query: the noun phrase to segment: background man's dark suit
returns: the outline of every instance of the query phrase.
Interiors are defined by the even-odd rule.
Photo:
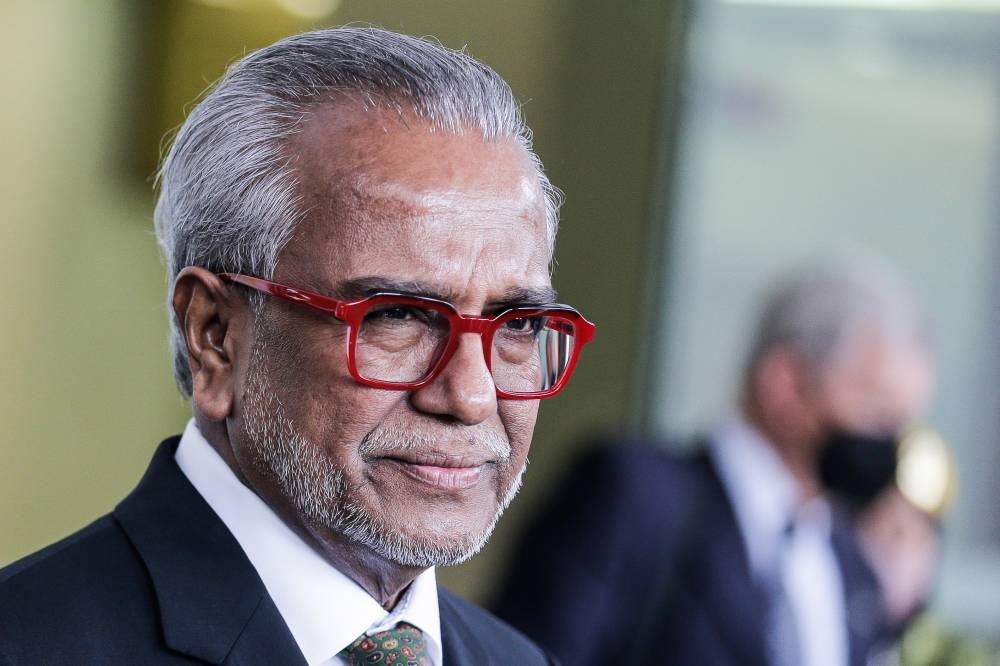
[[[191,663],[292,665],[306,662],[253,567],[231,534],[184,476],[174,460],[177,438],[162,443],[140,485],[113,512],[59,543],[0,570],[0,664],[6,666]],[[523,665],[552,663],[522,636],[483,611],[442,590],[439,595],[444,662],[449,666]]]
[[[703,452],[681,459],[640,441],[624,446],[600,447],[570,472],[561,491],[526,536],[508,585],[503,588],[497,614],[521,629],[567,664],[596,665],[664,663],[680,666],[753,666],[766,664],[763,597],[751,577],[748,560],[733,510],[708,455]],[[844,582],[851,666],[861,666],[880,635],[877,584],[845,525],[834,527],[834,547]]]

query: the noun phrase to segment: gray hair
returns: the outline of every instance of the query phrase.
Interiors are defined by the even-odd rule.
[[[267,279],[273,276],[278,257],[304,213],[284,147],[313,109],[339,92],[358,97],[368,108],[410,112],[437,130],[453,132],[476,127],[486,139],[508,138],[525,148],[537,173],[544,196],[548,249],[552,257],[562,195],[549,181],[532,146],[532,137],[510,88],[494,70],[463,53],[434,42],[369,27],[341,27],[292,36],[238,60],[183,123],[157,174],[159,193],[154,216],[157,239],[166,260],[174,374],[181,392],[190,397],[192,384],[183,334],[170,306],[174,279],[185,266],[199,266],[215,272],[242,272]]]
[[[793,274],[780,283],[767,300],[761,312],[746,364],[744,377],[747,387],[762,358],[777,347],[789,348],[804,361],[808,372],[820,378],[832,364],[851,351],[860,333],[874,332],[895,343],[931,353],[932,343],[929,323],[910,288],[890,267],[869,257],[852,257],[810,267]]]

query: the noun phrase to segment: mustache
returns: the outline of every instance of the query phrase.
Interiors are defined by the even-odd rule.
[[[501,462],[509,462],[512,452],[508,438],[494,431],[485,429],[474,433],[464,433],[458,437],[446,433],[439,436],[435,436],[396,426],[386,425],[377,428],[367,433],[360,442],[359,453],[363,458],[378,457],[388,453],[398,453],[406,451],[440,451],[443,442],[449,450],[457,452],[481,451],[489,453],[491,458]]]

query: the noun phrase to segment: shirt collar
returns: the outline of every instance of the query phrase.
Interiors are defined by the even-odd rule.
[[[830,530],[829,506],[820,498],[803,503],[796,482],[767,439],[742,416],[734,416],[713,431],[709,439],[711,455],[733,506],[747,549],[752,571],[759,572],[768,570],[783,537],[792,524],[797,529],[803,524],[828,534]]]
[[[387,611],[361,587],[325,560],[282,521],[267,504],[241,482],[200,432],[192,418],[186,427],[175,456],[179,467],[237,540],[256,570],[310,666],[327,661],[364,633],[388,628],[402,620],[419,628],[424,634],[433,664],[441,664],[441,635],[435,570],[429,567],[415,579],[391,613]]]

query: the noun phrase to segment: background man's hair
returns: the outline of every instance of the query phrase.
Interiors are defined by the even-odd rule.
[[[191,396],[192,384],[183,334],[170,306],[172,286],[179,271],[186,266],[199,266],[215,272],[241,272],[269,279],[274,273],[278,256],[304,214],[284,146],[316,107],[338,92],[353,95],[369,107],[414,114],[439,130],[454,132],[469,128],[478,129],[486,139],[510,138],[525,148],[535,167],[544,193],[549,255],[553,252],[561,194],[548,180],[532,147],[532,137],[508,85],[489,67],[460,52],[427,40],[368,27],[346,27],[315,31],[286,38],[236,62],[186,120],[162,162],[157,177],[159,192],[154,218],[158,241],[166,261],[174,375],[183,394]]]
[[[910,288],[890,267],[870,257],[853,257],[839,259],[802,269],[780,282],[767,299],[761,311],[745,365],[744,384],[748,390],[755,370],[768,353],[779,347],[789,349],[805,362],[807,371],[819,378],[830,366],[852,350],[852,344],[860,333],[874,332],[884,336],[893,344],[905,345],[931,353],[931,336],[929,323]]]

